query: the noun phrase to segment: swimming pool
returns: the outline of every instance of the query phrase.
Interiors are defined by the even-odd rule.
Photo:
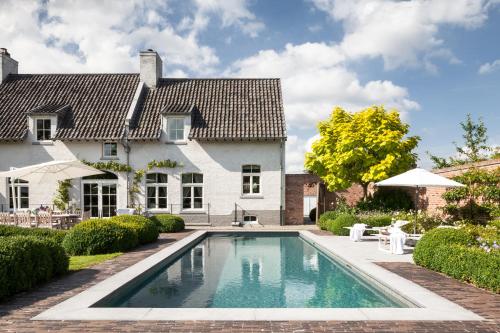
[[[408,307],[408,304],[393,296],[317,248],[300,237],[298,233],[245,233],[211,233],[179,254],[169,262],[159,266],[136,281],[119,289],[111,296],[97,303],[93,307],[164,308],[397,308]]]

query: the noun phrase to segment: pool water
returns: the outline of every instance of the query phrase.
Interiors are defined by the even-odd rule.
[[[95,306],[103,307],[194,308],[362,308],[385,307],[407,307],[402,303],[355,274],[295,234],[214,234],[205,238],[185,252],[174,261],[133,286],[121,288],[113,297]]]

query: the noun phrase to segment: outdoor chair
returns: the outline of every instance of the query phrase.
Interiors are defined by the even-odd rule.
[[[25,227],[29,228],[32,227],[36,227],[37,225],[36,219],[34,220],[33,220],[30,212],[17,212],[15,213],[14,214],[14,224],[21,227]]]
[[[13,222],[11,216],[9,212],[1,212],[0,215],[0,224],[3,225],[9,225],[13,224]]]
[[[61,219],[56,219],[54,215],[50,211],[46,211],[46,212],[43,211],[38,213],[37,218],[38,226],[47,228],[51,228],[60,229],[62,226]]]

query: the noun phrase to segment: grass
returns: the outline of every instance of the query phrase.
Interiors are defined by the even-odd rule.
[[[116,257],[123,254],[122,252],[115,252],[117,253],[105,254],[94,255],[78,256],[71,256],[70,259],[69,270],[72,271],[80,270],[100,263],[105,261]]]

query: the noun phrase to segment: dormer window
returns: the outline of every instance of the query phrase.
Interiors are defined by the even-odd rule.
[[[112,159],[117,158],[117,143],[115,142],[106,142],[104,143],[103,144],[103,158]]]
[[[173,142],[178,142],[185,141],[185,117],[168,117],[167,120],[167,131],[168,141]]]
[[[36,140],[39,141],[46,141],[51,140],[52,137],[51,132],[51,123],[52,123],[50,118],[38,118],[40,119],[36,119],[35,126]]]

